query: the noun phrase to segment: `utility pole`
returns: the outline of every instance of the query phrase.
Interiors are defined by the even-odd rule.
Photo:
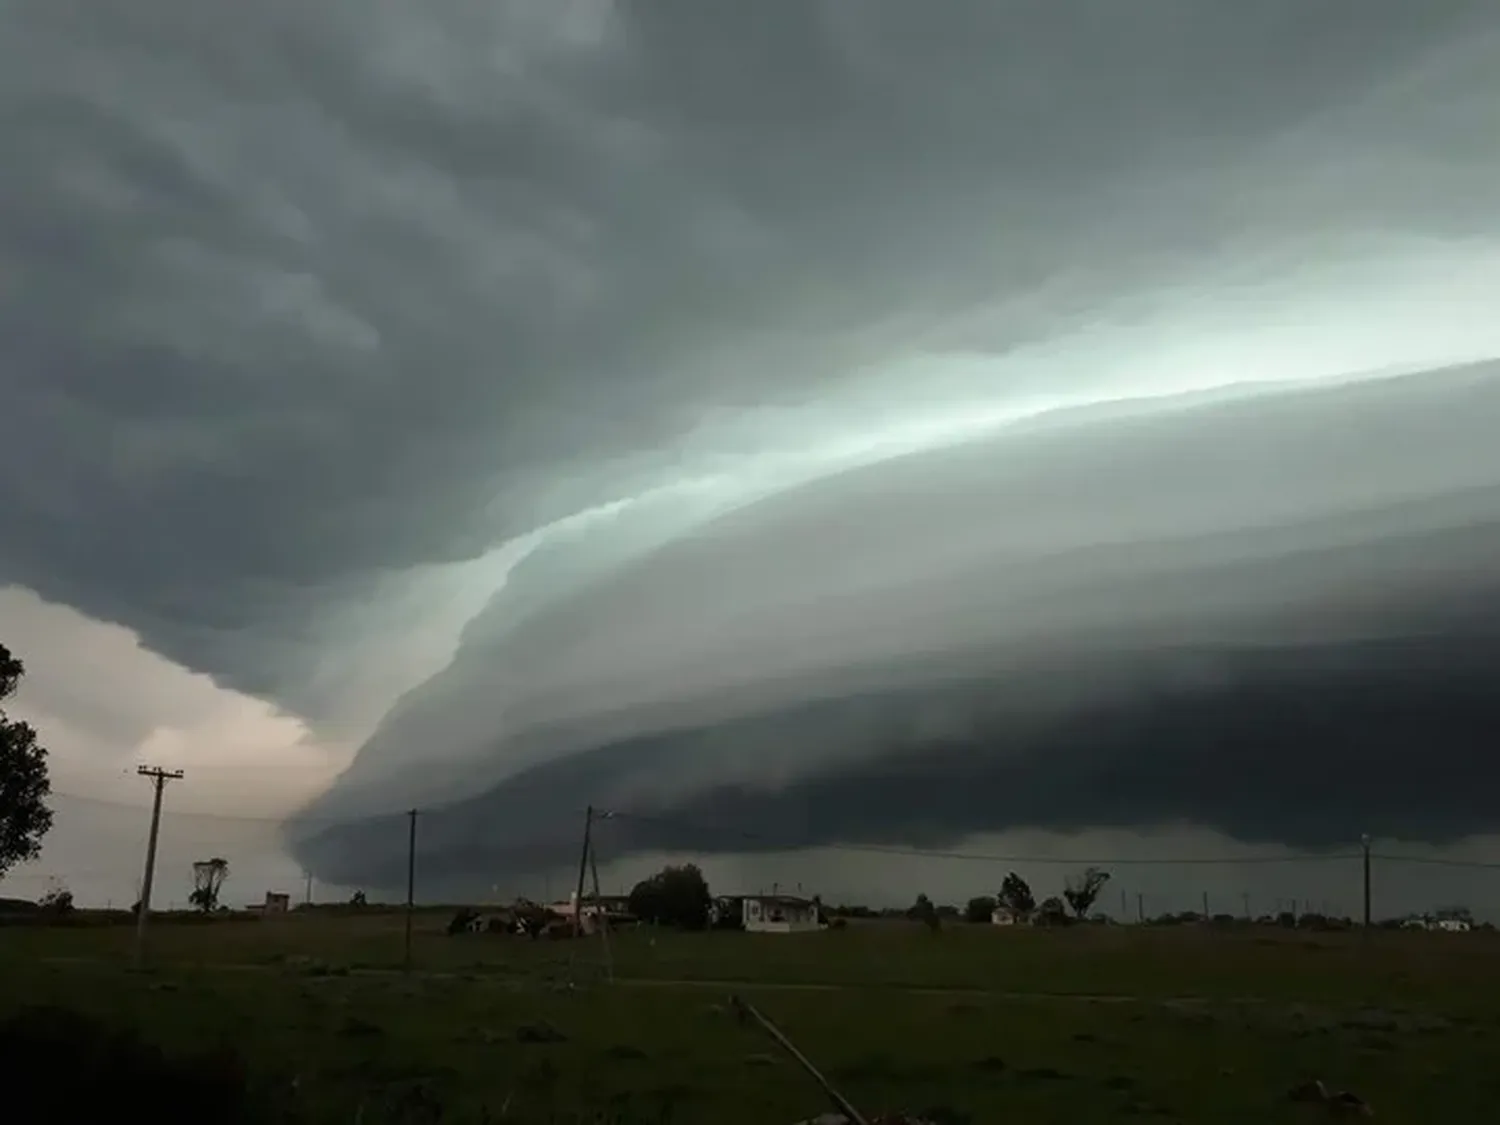
[[[1128,921],[1128,901],[1126,889],[1121,888],[1120,894],[1121,896],[1121,923]]]
[[[594,810],[591,804],[586,807],[584,830],[576,883],[572,901],[573,919],[572,936],[574,940],[570,947],[568,958],[568,979],[571,987],[573,981],[577,942],[582,933],[582,918],[585,877],[588,870],[592,844],[592,825],[594,817]]]
[[[1363,900],[1362,916],[1364,933],[1368,934],[1371,927],[1371,838],[1367,833],[1361,836],[1362,854]]]
[[[573,905],[574,920],[573,935],[575,939],[580,936],[582,929],[582,914],[585,879],[590,854],[592,825],[594,817],[594,810],[591,804],[586,809],[585,824]]]
[[[305,886],[304,905],[308,906],[312,906],[313,896],[312,890],[313,884],[313,877],[311,872],[305,872]]]
[[[1243,913],[1244,917],[1248,922],[1251,918],[1250,901],[1250,895],[1245,891],[1242,895]]]
[[[145,945],[151,902],[164,788],[166,781],[180,779],[184,776],[182,770],[169,771],[156,767],[143,766],[138,766],[137,775],[151,778],[154,786],[154,795],[140,899],[137,909],[135,960],[137,968],[143,967],[145,960]]]
[[[1202,915],[1205,922],[1209,919],[1209,896],[1206,890],[1202,894]]]
[[[1143,894],[1138,892],[1136,897],[1138,922],[1143,924],[1145,919],[1144,912],[1144,901]]]
[[[603,902],[597,866],[597,852],[591,845],[588,853],[596,911],[595,917],[601,936],[606,965],[606,979],[613,983],[613,973],[612,954],[609,938],[608,912]]]
[[[415,880],[415,853],[418,810],[414,808],[408,811],[409,826],[408,841],[407,892],[404,932],[404,946],[403,967],[406,972],[410,972],[412,967],[412,948]]]

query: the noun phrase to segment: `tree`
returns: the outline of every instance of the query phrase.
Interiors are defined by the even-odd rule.
[[[629,895],[629,908],[632,915],[641,921],[693,930],[706,929],[709,923],[712,900],[706,880],[697,865],[688,864],[680,866],[668,866],[649,878],[636,884]]]
[[[193,875],[194,889],[189,898],[190,903],[207,915],[218,907],[220,890],[229,873],[229,866],[226,859],[215,857],[210,859],[193,863]]]
[[[72,912],[74,908],[74,899],[70,890],[60,880],[51,879],[45,892],[38,903],[41,910],[47,913],[57,915],[66,915]]]
[[[1078,919],[1082,919],[1087,915],[1110,876],[1108,872],[1096,867],[1087,867],[1079,876],[1068,878],[1064,893],[1064,897]]]
[[[1056,896],[1051,896],[1041,902],[1037,910],[1037,919],[1040,924],[1046,926],[1066,925],[1069,920],[1066,908],[1062,899]]]
[[[941,918],[937,908],[924,892],[918,895],[913,905],[907,912],[907,917],[912,920],[919,921],[928,926],[931,930],[936,931],[941,928]]]
[[[1036,908],[1036,902],[1032,891],[1027,882],[1016,873],[1011,871],[1005,878],[997,898],[998,905],[1010,913],[1015,920],[1029,918]]]
[[[16,864],[34,859],[40,854],[41,838],[51,829],[53,817],[45,802],[50,793],[46,750],[37,742],[37,732],[27,723],[10,719],[0,705],[0,875]],[[25,672],[24,664],[0,643],[0,704],[15,692]]]
[[[367,898],[365,892],[361,890],[356,890],[351,897],[349,905],[356,908],[367,906]]]
[[[968,901],[965,911],[965,917],[968,922],[975,923],[990,923],[997,905],[995,898],[988,896],[977,896]]]

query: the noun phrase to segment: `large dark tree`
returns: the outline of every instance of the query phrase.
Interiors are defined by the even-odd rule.
[[[997,897],[998,905],[1010,913],[1015,920],[1023,921],[1029,918],[1036,909],[1035,897],[1028,883],[1015,872],[1010,872],[1003,881],[1001,889]]]
[[[1062,898],[1052,896],[1043,900],[1036,909],[1036,923],[1045,926],[1057,926],[1066,925],[1070,920]]]
[[[207,860],[194,862],[192,867],[194,887],[188,901],[204,913],[210,913],[218,908],[221,888],[229,873],[229,866],[226,860],[221,857],[215,857]]]
[[[1080,876],[1068,878],[1064,894],[1065,899],[1079,919],[1084,918],[1092,907],[1103,887],[1110,877],[1109,873],[1097,867],[1087,867]]]
[[[912,920],[919,921],[935,931],[941,928],[941,917],[936,906],[925,893],[918,895],[912,907],[907,909],[907,917]]]
[[[629,897],[629,908],[632,915],[641,921],[691,930],[706,929],[709,923],[712,900],[706,880],[697,865],[687,864],[682,866],[669,866],[633,887]]]
[[[48,752],[38,743],[36,731],[27,723],[11,720],[0,705],[0,875],[18,863],[33,859],[40,853],[41,840],[52,824],[52,814],[44,802],[50,791],[46,761]],[[0,643],[0,704],[14,693],[24,674],[24,664]]]
[[[965,920],[971,923],[990,923],[997,904],[995,898],[988,896],[977,896],[968,901],[965,911]]]

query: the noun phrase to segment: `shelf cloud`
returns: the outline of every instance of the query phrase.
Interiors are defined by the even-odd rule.
[[[930,842],[1013,825],[1134,827],[1184,819],[1248,839],[1316,846],[1380,818],[1433,841],[1493,828],[1474,802],[1487,704],[1474,678],[1490,652],[1500,409],[1500,216],[1497,210],[1500,19],[1478,0],[1266,2],[956,0],[931,8],[898,0],[707,0],[262,4],[206,16],[189,0],[144,0],[103,11],[58,0],[11,0],[0,55],[8,160],[0,185],[0,581],[131,632],[147,649],[330,744],[363,743],[346,773],[288,826],[295,851],[320,877],[364,883],[390,868],[360,821],[415,805],[431,808],[431,865],[474,878],[555,863],[558,818],[590,802],[652,815],[618,831],[624,847],[708,846],[696,824],[747,825],[782,843]]]

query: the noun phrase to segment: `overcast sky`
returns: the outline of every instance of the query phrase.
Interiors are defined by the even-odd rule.
[[[1493,553],[1500,544],[1500,323],[1492,313],[1500,282],[1500,17],[1480,0],[1022,2],[595,0],[267,3],[211,11],[187,0],[0,0],[0,128],[7,156],[0,184],[0,637],[31,670],[14,710],[42,728],[59,790],[85,799],[60,822],[32,882],[64,867],[130,894],[138,841],[84,810],[142,803],[141,760],[185,768],[168,806],[241,826],[244,880],[387,884],[399,856],[367,841],[389,812],[436,803],[423,868],[459,887],[545,877],[588,802],[651,811],[659,827],[615,830],[619,856],[692,848],[754,881],[773,861],[690,827],[741,822],[773,844],[965,847],[975,839],[1118,842],[1171,823],[1183,849],[1332,848],[1364,831],[1457,849],[1500,826],[1480,801],[1497,709],[1479,672],[1500,650]],[[858,888],[882,862],[850,852],[826,880]],[[310,801],[287,858],[276,826]]]

